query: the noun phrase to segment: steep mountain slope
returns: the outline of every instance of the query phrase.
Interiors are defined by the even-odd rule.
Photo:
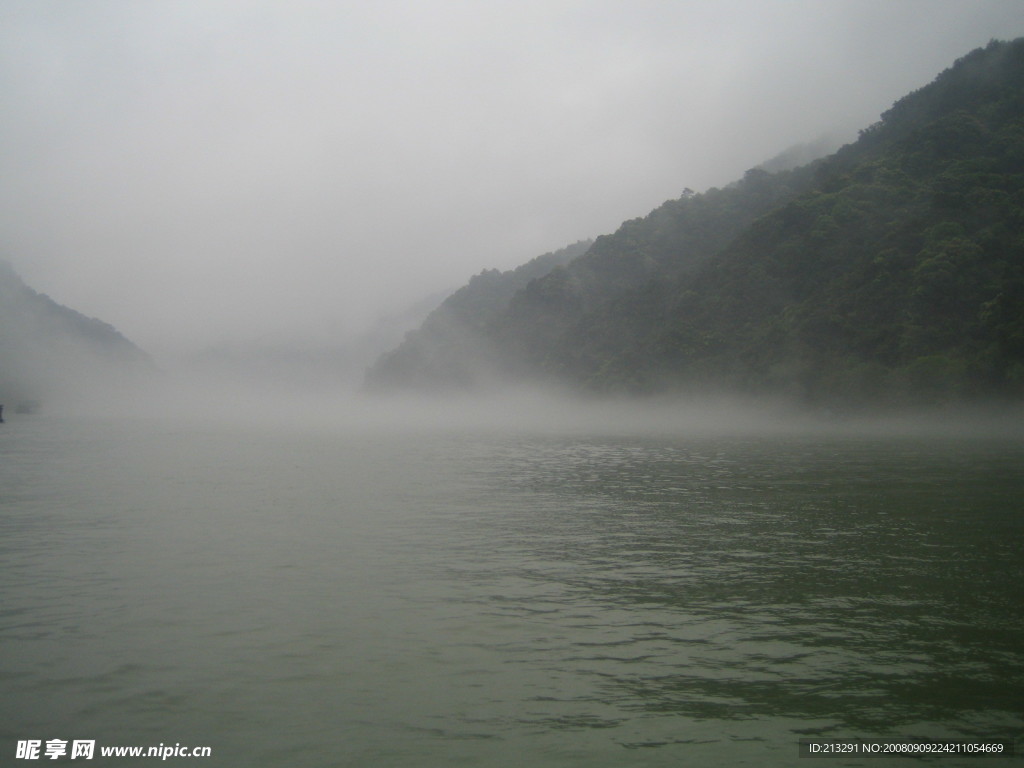
[[[560,382],[584,390],[641,392],[707,388],[784,393],[806,400],[842,403],[943,401],[990,395],[1024,397],[1024,40],[993,43],[960,59],[929,85],[900,100],[854,142],[828,158],[796,170],[772,174],[756,168],[732,186],[668,202],[644,218],[625,223],[614,235],[599,238],[585,255],[524,287],[477,335],[474,356],[492,363],[495,377]],[[419,386],[416,369],[394,367],[388,381]]]
[[[668,201],[644,218],[625,222],[616,232],[542,256],[510,272],[484,271],[456,293],[395,351],[385,356],[368,372],[367,382],[370,387],[420,389],[489,386],[524,375],[550,374],[553,369],[567,373],[573,356],[565,338],[575,324],[600,314],[620,298],[656,279],[687,274],[730,242],[751,222],[811,186],[814,173],[805,168],[772,174],[754,168],[738,183],[698,195],[687,189],[679,199]],[[528,358],[547,355],[551,360],[534,365]]]
[[[724,384],[748,391],[785,391],[810,400],[855,401],[936,401],[986,395],[1021,396],[1024,388],[1024,40],[972,52],[928,86],[901,100],[856,142],[817,167],[815,189],[751,225],[694,278],[649,285],[626,303],[627,312],[649,307],[646,323],[634,341],[644,340],[643,352],[614,350],[604,361],[614,371],[631,370],[630,385],[644,390],[675,382]],[[594,345],[587,328],[569,344]]]
[[[29,288],[7,263],[0,262],[0,402],[15,408],[22,404],[91,397],[109,390],[118,390],[153,374],[155,367],[149,357],[109,325],[63,306]]]

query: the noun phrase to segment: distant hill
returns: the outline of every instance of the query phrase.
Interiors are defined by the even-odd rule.
[[[429,345],[414,336],[372,371],[371,384],[421,388],[445,379],[425,372],[475,370],[474,376],[448,376],[449,384],[531,381],[558,383],[581,391],[643,393],[704,390],[783,394],[808,402],[838,404],[951,402],[983,397],[1024,398],[1024,40],[992,43],[965,56],[928,85],[900,100],[855,141],[826,158],[789,170],[753,169],[730,187],[680,197],[602,237],[572,261],[528,282],[497,310],[467,310],[457,328],[474,327],[468,344],[443,328],[429,329]]]
[[[60,304],[28,287],[8,264],[0,261],[0,403],[7,405],[10,413],[19,406],[24,409],[56,400],[73,400],[100,395],[106,390],[122,391],[123,387],[155,373],[155,366],[149,357],[108,324],[85,316]]]
[[[397,349],[383,356],[367,373],[366,380],[370,387],[383,388],[415,382],[418,387],[431,389],[485,385],[497,366],[488,334],[491,326],[506,311],[513,296],[531,282],[570,262],[587,251],[593,241],[582,241],[565,248],[542,255],[513,270],[502,272],[495,269],[485,270],[472,278],[468,284],[455,292],[430,313],[419,329],[408,333]]]

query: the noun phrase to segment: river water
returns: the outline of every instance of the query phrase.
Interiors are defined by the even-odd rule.
[[[19,740],[95,740],[97,745],[209,745],[212,757],[169,762],[219,766],[793,766],[799,739],[1020,739],[1024,734],[1024,440],[1002,437],[780,431],[759,435],[585,429],[357,428],[50,417],[11,418],[0,430],[0,745],[7,763]],[[92,765],[153,762],[99,758]],[[834,760],[824,763],[882,765],[878,761]]]

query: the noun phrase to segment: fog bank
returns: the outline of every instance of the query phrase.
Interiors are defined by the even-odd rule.
[[[682,438],[759,438],[809,436],[974,439],[985,438],[1024,439],[1024,405],[992,402],[955,406],[861,409],[856,412],[840,412],[783,399],[712,395],[670,395],[648,398],[579,397],[565,392],[523,387],[483,394],[413,395],[373,395],[325,382],[319,386],[294,387],[270,380],[198,377],[164,372],[162,376],[145,384],[125,382],[125,387],[48,402],[42,416],[51,418],[135,420],[159,424],[203,425],[310,433],[421,433],[474,434],[666,436]]]

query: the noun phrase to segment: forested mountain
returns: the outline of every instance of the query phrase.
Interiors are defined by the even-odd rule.
[[[102,395],[106,389],[122,393],[124,385],[136,383],[155,372],[155,367],[149,357],[108,324],[85,316],[60,304],[28,287],[7,263],[0,261],[0,401],[13,409],[54,400],[76,400]]]
[[[509,300],[483,307],[467,306],[457,326],[474,328],[470,342],[432,321],[372,371],[371,384],[413,387],[458,382],[540,380],[598,392],[722,391],[788,394],[805,401],[844,404],[954,401],[985,396],[1024,398],[1024,41],[994,42],[965,56],[928,85],[900,100],[855,141],[826,158],[793,170],[770,173],[759,167],[731,186],[682,196],[596,240],[584,254],[521,287]],[[431,370],[458,371],[471,366],[474,376],[432,377]]]

